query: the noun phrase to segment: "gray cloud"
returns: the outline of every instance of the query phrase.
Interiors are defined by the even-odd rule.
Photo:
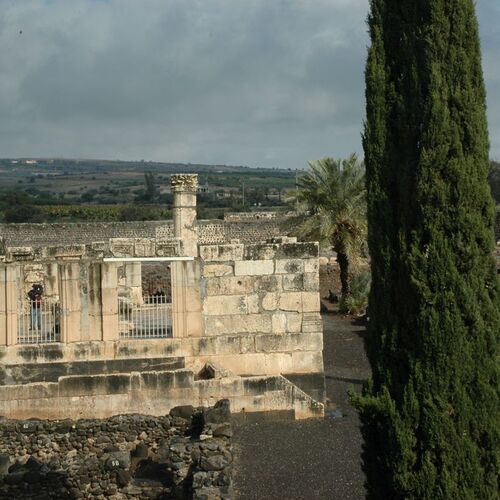
[[[0,156],[71,156],[237,164],[299,168],[311,159],[327,155],[344,156],[353,151],[361,152],[360,136],[364,111],[363,69],[368,41],[365,22],[368,0],[187,0],[32,0],[14,1],[0,0],[0,56],[3,66],[0,78]],[[500,156],[500,75],[495,66],[499,44],[497,0],[478,0],[488,97],[492,156]]]

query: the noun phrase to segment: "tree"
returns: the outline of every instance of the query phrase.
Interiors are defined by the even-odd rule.
[[[43,215],[39,207],[35,206],[33,201],[25,192],[19,191],[9,191],[0,198],[0,208],[3,212],[5,222],[10,223],[37,222],[41,222],[43,219]]]
[[[488,163],[488,140],[477,22],[472,0],[372,0],[369,21],[371,41],[365,74],[367,117],[363,139],[367,174],[368,234],[372,271],[367,346],[373,377],[360,397],[353,396],[360,411],[365,445],[363,458],[369,498],[474,499],[498,498],[499,431],[498,336],[500,331],[499,286],[492,255],[494,206],[487,186]]]
[[[491,189],[492,195],[496,203],[500,205],[500,162],[491,160],[490,163],[490,170],[488,178],[489,184]]]
[[[153,202],[157,198],[159,194],[159,188],[157,184],[156,178],[152,172],[147,172],[143,175],[145,175],[145,183],[146,187],[144,196],[144,200],[149,202]]]
[[[349,294],[349,267],[351,258],[363,240],[366,226],[365,221],[366,204],[365,191],[364,166],[353,153],[349,158],[343,160],[328,158],[309,162],[310,170],[299,177],[297,189],[288,199],[289,202],[298,205],[299,215],[289,222],[293,232],[302,238],[313,239],[330,246],[337,254],[337,260],[340,269],[341,293],[344,300]]]

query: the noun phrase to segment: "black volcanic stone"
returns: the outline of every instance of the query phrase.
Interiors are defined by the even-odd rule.
[[[180,418],[187,420],[191,418],[195,411],[195,408],[191,405],[182,405],[184,406],[179,406],[175,407],[170,410],[170,416]]]
[[[116,472],[116,481],[117,485],[121,488],[126,486],[131,480],[131,476],[129,472],[125,470],[121,469],[117,469]]]
[[[139,443],[136,447],[135,449],[134,456],[138,458],[146,458],[148,457],[149,449],[147,445],[143,443]]]
[[[34,484],[39,482],[40,481],[42,476],[39,472],[35,470],[31,470],[31,471],[26,472],[23,477],[24,481],[30,484]]]
[[[224,423],[229,422],[231,417],[230,408],[230,404],[229,400],[226,399],[218,401],[215,406],[212,408],[205,409],[203,415],[205,423]]]
[[[0,453],[0,475],[8,474],[8,470],[10,466],[10,462],[9,455],[2,453]]]

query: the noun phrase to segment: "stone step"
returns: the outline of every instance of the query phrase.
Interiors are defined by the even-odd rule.
[[[60,377],[69,376],[75,376],[109,374],[152,371],[161,371],[181,369],[185,367],[184,357],[157,357],[155,358],[143,358],[137,359],[133,358],[121,359],[91,360],[67,362],[35,363],[28,363],[0,366],[0,385],[16,385],[40,382],[57,382]]]

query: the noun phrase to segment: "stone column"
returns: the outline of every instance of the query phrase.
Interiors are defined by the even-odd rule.
[[[61,327],[61,342],[65,343],[81,341],[81,303],[80,262],[71,262],[69,263],[61,263],[59,267],[60,279],[59,277],[60,287]]]
[[[195,260],[185,262],[173,262],[171,266],[172,292],[172,309],[173,331],[174,337],[186,337],[199,336],[203,334],[200,291],[200,280],[199,263]],[[196,193],[198,182],[197,174],[177,174],[171,176],[171,187],[174,197],[173,217],[174,221],[174,236],[180,240],[180,255],[198,258],[198,237],[196,221]]]
[[[102,338],[102,307],[101,284],[101,264],[99,263],[93,262],[88,265],[88,281],[87,302],[88,318],[87,325],[86,340],[93,341],[100,341]]]
[[[18,327],[18,295],[19,285],[17,277],[17,264],[6,265],[4,269],[5,297],[5,339],[7,345],[13,345],[17,343]]]
[[[6,293],[7,289],[6,284],[6,277],[7,271],[6,266],[0,266],[0,346],[7,345],[7,298]]]
[[[172,311],[173,333],[173,337],[197,337],[203,335],[202,310],[202,306],[200,294],[200,270],[198,261],[189,261],[185,262],[172,262],[171,267],[172,291]]]
[[[119,325],[118,302],[118,279],[117,264],[112,262],[102,263],[101,270],[101,285],[102,307],[102,328],[103,336],[102,340],[106,341],[119,339]]]
[[[174,236],[180,239],[180,252],[181,256],[187,256],[198,257],[198,238],[196,220],[196,194],[198,182],[198,178],[197,174],[175,174],[171,176],[171,189],[174,196],[173,216],[174,222]]]
[[[142,279],[142,262],[133,262],[131,263],[125,263],[125,278],[126,286],[130,292],[130,297],[134,304],[141,305],[143,304]]]

